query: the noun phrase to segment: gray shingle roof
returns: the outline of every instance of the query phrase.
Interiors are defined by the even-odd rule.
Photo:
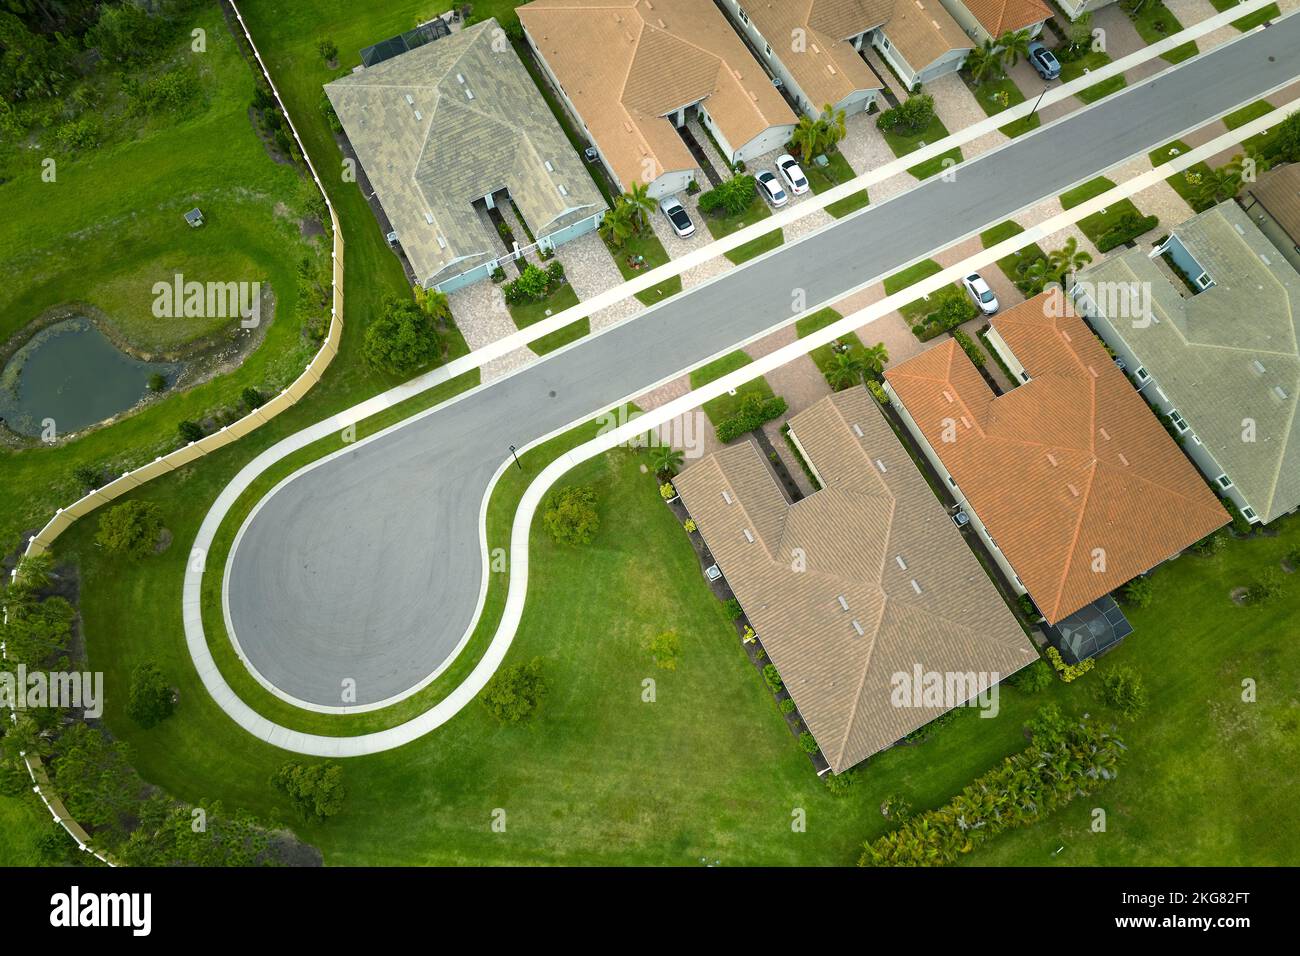
[[[1080,282],[1150,283],[1153,322],[1100,318],[1131,349],[1259,516],[1267,522],[1300,506],[1300,441],[1297,402],[1300,392],[1300,353],[1297,348],[1297,312],[1300,308],[1300,276],[1236,203],[1229,201],[1195,216],[1172,231],[1215,281],[1213,287],[1193,296],[1138,248],[1113,257],[1079,274]],[[1111,311],[1141,311],[1132,298],[1121,297]],[[1247,418],[1254,423],[1254,441],[1242,440]]]
[[[491,19],[326,85],[326,91],[419,277],[442,281],[495,257],[498,244],[472,206],[473,201],[506,187],[538,239],[604,209],[602,198],[495,19]]]

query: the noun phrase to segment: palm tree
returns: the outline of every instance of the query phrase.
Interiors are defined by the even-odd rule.
[[[632,211],[632,217],[634,225],[634,231],[639,232],[642,226],[648,224],[648,215],[654,212],[657,207],[656,201],[648,196],[648,184],[641,182],[633,182],[631,189],[620,197]]]
[[[652,465],[656,474],[661,480],[669,478],[676,474],[684,460],[684,452],[667,445],[654,448],[652,460]]]
[[[847,132],[845,109],[833,110],[830,105],[826,104],[818,121],[822,130],[822,138],[821,151],[831,149],[844,138]]]
[[[1024,29],[1016,31],[1007,31],[998,39],[996,45],[999,49],[1002,62],[1009,67],[1014,66],[1019,62],[1020,58],[1028,56],[1028,47],[1031,40],[1029,31]]]
[[[980,46],[969,53],[965,61],[965,67],[972,80],[977,84],[996,76],[1002,72],[1001,53],[992,41],[986,39]]]
[[[858,355],[854,354],[851,348],[847,350],[835,353],[833,360],[825,372],[828,382],[835,391],[843,390],[857,384],[861,384],[868,370],[867,363]]]
[[[889,361],[889,355],[886,347],[883,342],[879,342],[872,346],[865,346],[862,360],[869,374],[873,376],[879,376],[883,370],[884,365]]]
[[[1055,278],[1051,265],[1047,259],[1040,257],[1026,267],[1023,271],[1021,280],[1017,285],[1024,294],[1028,296],[1035,295],[1042,291],[1047,284]]]
[[[812,156],[816,154],[820,139],[816,121],[804,113],[800,118],[791,138],[790,145],[791,150],[796,152],[806,161],[810,161]]]
[[[615,248],[621,247],[637,230],[633,209],[623,197],[619,197],[615,202],[614,207],[606,213],[601,222],[598,231],[602,238]]]
[[[1079,250],[1076,237],[1070,236],[1062,248],[1051,253],[1049,257],[1049,265],[1052,272],[1058,281],[1066,274],[1075,272],[1092,261],[1091,255],[1085,251]]]
[[[1240,167],[1234,168],[1235,160],[1220,167],[1211,169],[1203,175],[1201,187],[1197,197],[1200,203],[1206,207],[1216,205],[1236,196],[1242,185],[1241,172]]]

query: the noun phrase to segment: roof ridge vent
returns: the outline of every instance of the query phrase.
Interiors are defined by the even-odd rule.
[[[851,623],[854,629],[858,636],[864,636],[865,632],[862,626],[858,620],[854,619]]]
[[[1054,467],[1058,466],[1058,460],[1054,454],[1049,451],[1046,455],[1048,462]]]
[[[901,570],[907,570],[907,565],[901,554],[896,556],[896,561]]]
[[[1123,465],[1127,466],[1129,465],[1129,461],[1123,453],[1119,453],[1118,457],[1120,461]]]
[[[915,593],[918,595],[922,594],[922,589],[917,580],[913,578],[910,583]]]
[[[881,473],[886,473],[887,469],[885,465],[881,459],[878,458],[874,460],[877,467]]]
[[[724,489],[721,493],[723,498],[725,502],[729,505],[733,503],[733,499],[728,491]]]
[[[1103,427],[1099,427],[1098,431],[1103,439],[1109,441],[1111,437],[1107,429]]]
[[[743,530],[744,536],[749,543],[754,543],[755,539],[751,531],[747,528]]]
[[[853,423],[851,427],[857,437],[861,438],[864,437],[863,431],[857,423]]]
[[[837,600],[843,611],[847,611],[849,608],[847,601],[843,595],[838,595]]]
[[[1080,492],[1076,485],[1072,483],[1067,483],[1067,487],[1069,490],[1072,496],[1076,498],[1080,497]]]

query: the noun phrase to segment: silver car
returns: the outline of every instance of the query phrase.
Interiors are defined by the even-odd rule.
[[[997,298],[987,283],[977,272],[962,278],[962,284],[983,315],[993,315],[999,310],[999,304]]]
[[[693,236],[695,228],[685,208],[675,196],[669,196],[660,202],[660,209],[668,220],[676,235],[683,239]]]

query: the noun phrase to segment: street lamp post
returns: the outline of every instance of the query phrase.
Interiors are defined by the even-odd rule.
[[[522,465],[519,460],[517,454],[516,450],[516,446],[512,444],[509,448],[516,465],[522,472]]]
[[[1049,86],[1045,84],[1043,89],[1036,101],[1034,106],[1029,115],[1031,118],[1035,115],[1043,97],[1044,97],[1049,88]]]

